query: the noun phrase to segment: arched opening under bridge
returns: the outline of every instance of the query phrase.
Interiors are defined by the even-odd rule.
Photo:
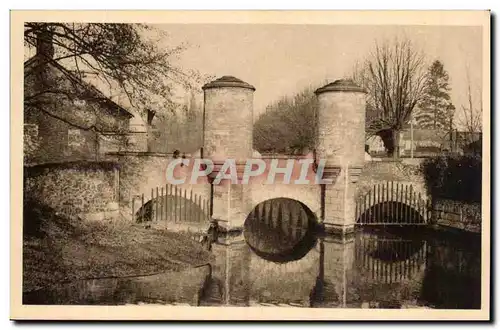
[[[283,263],[300,259],[306,255],[315,245],[316,241],[316,237],[317,219],[313,212],[304,204],[296,200],[287,198],[277,198],[264,201],[255,206],[246,219],[244,225],[244,236],[247,243],[253,252],[260,257],[266,260]]]

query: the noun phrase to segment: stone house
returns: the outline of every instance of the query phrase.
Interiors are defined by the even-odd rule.
[[[143,152],[147,150],[147,129],[141,117],[126,109],[78,75],[54,60],[54,49],[51,36],[41,34],[37,43],[36,54],[24,63],[24,199],[41,204],[60,214],[86,219],[99,220],[117,218],[119,214],[120,165],[108,155],[113,152],[128,151]],[[26,224],[37,219],[25,219]]]
[[[25,163],[28,165],[77,161],[97,161],[101,160],[105,152],[118,151],[127,147],[130,121],[135,115],[107,97],[95,87],[64,67],[53,59],[54,51],[50,38],[40,38],[37,47],[37,53],[24,63],[24,129]]]

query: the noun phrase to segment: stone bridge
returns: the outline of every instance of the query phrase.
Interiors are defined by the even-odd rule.
[[[370,187],[384,180],[375,176],[385,164],[365,165],[364,155],[365,133],[365,91],[348,80],[338,80],[317,90],[318,106],[318,136],[315,152],[301,158],[283,158],[279,159],[260,157],[253,149],[253,103],[254,87],[234,77],[225,76],[204,85],[204,147],[189,158],[187,165],[175,167],[174,178],[187,178],[180,188],[210,202],[210,217],[229,229],[242,229],[248,216],[257,205],[270,199],[285,198],[302,203],[327,230],[344,233],[352,230],[356,222],[356,199],[370,191]],[[131,209],[137,210],[135,204],[139,196],[144,196],[145,202],[155,198],[156,188],[167,187],[166,169],[173,160],[172,156],[138,152],[109,154],[120,166],[120,198],[123,214],[131,214]],[[246,160],[260,158],[266,165],[266,171],[250,179],[248,184],[241,184]],[[189,183],[195,158],[211,159],[215,168],[209,175],[198,178],[194,183]],[[215,185],[214,180],[222,169],[227,158],[235,161],[237,184],[226,176]],[[277,172],[291,165],[292,170],[291,181],[287,183],[285,174],[277,174],[275,184],[266,181],[274,161]],[[319,183],[314,180],[318,174],[316,166],[320,163],[324,165],[321,179],[331,179],[330,183]],[[423,192],[423,186],[406,175],[399,175],[399,179],[409,180],[417,191]],[[305,178],[310,181],[306,184],[294,183]],[[308,162],[306,167],[302,167],[303,162]],[[363,173],[363,166],[368,169]]]

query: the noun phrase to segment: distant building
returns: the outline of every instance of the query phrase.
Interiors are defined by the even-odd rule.
[[[405,128],[400,134],[399,144],[401,157],[410,157],[413,149],[413,157],[428,157],[444,153],[452,153],[463,154],[476,153],[480,152],[482,134],[478,132],[471,133],[454,131],[450,132],[442,129],[421,129],[417,128],[413,129],[413,135],[409,128]],[[384,144],[381,138],[377,136],[371,136],[366,140],[367,150],[371,156],[385,156],[386,152]]]
[[[53,60],[54,51],[50,35],[45,35],[37,42],[37,54],[24,63],[24,131],[25,163],[30,164],[36,164],[78,161],[92,161],[99,160],[104,152],[121,150],[127,147],[130,120],[134,115],[107,97],[96,88],[82,79]]]

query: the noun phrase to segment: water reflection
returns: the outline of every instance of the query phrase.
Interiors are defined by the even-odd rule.
[[[277,198],[258,204],[246,219],[244,229],[244,236],[247,243],[254,252],[262,258],[276,262],[286,262],[300,259],[306,255],[313,247],[315,243],[315,234],[314,234],[316,219],[310,210],[303,204],[294,200],[283,198]]]
[[[244,235],[222,239],[213,248],[217,261],[210,280],[218,285],[208,285],[203,305],[285,306],[351,308],[480,308],[480,243],[477,237],[445,237],[421,228],[400,229],[364,228],[350,237],[341,238],[323,235],[315,229],[314,219],[303,205],[290,200],[280,200],[262,205],[250,214],[245,224]]]
[[[143,302],[164,304],[186,303],[192,305],[217,306],[286,306],[342,308],[440,308],[473,309],[480,308],[481,266],[481,243],[479,237],[469,235],[459,236],[448,236],[420,228],[398,229],[385,229],[378,227],[365,227],[349,237],[338,237],[323,235],[315,226],[315,220],[310,211],[301,204],[290,200],[280,199],[259,206],[248,217],[243,233],[227,234],[211,246],[216,258],[212,265],[180,274],[175,272],[136,278],[89,280],[66,284],[52,290],[35,292],[22,298],[25,304],[95,304],[114,305]]]

